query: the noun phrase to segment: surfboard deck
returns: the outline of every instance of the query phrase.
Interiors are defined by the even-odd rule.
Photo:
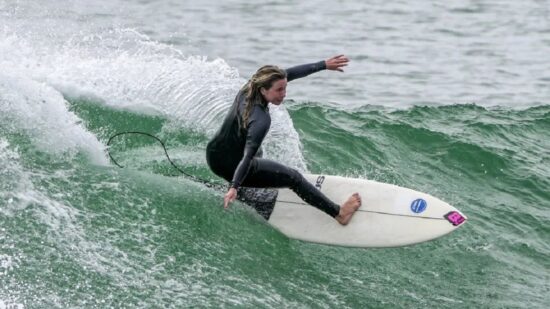
[[[342,226],[333,218],[316,208],[305,203],[289,189],[279,189],[273,207],[256,207],[259,213],[266,217],[268,223],[290,238],[311,242],[333,245],[356,247],[393,247],[410,245],[434,239],[450,233],[466,222],[467,217],[455,208],[447,203],[428,194],[390,184],[377,182],[370,180],[332,176],[305,174],[305,178],[312,183],[334,202],[340,204],[344,203],[353,193],[358,192],[362,200],[362,205],[352,218],[348,225]]]

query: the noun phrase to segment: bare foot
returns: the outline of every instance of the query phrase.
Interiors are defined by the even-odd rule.
[[[340,211],[340,212],[335,218],[339,223],[343,225],[347,225],[351,219],[353,215],[361,205],[361,198],[358,193],[354,193],[353,195],[349,197],[347,201],[341,206]]]

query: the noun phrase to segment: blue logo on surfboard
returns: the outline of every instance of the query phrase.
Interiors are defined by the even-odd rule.
[[[412,212],[417,213],[422,213],[427,207],[427,202],[423,199],[417,199],[412,202],[410,207]]]

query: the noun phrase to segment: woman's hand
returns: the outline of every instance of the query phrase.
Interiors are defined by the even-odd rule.
[[[346,56],[342,55],[338,55],[325,60],[326,68],[328,70],[334,70],[338,71],[343,72],[343,67],[348,65],[349,61],[349,60]]]
[[[234,201],[236,199],[237,195],[237,190],[234,188],[230,188],[227,192],[224,197],[224,207],[226,210],[229,206],[229,203]]]

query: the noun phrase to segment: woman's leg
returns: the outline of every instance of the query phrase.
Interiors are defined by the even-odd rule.
[[[329,199],[311,183],[309,182],[296,170],[270,160],[258,158],[254,158],[252,162],[251,167],[242,185],[246,187],[267,188],[289,188],[307,203],[323,211],[333,217],[339,216],[340,206],[336,204]]]

